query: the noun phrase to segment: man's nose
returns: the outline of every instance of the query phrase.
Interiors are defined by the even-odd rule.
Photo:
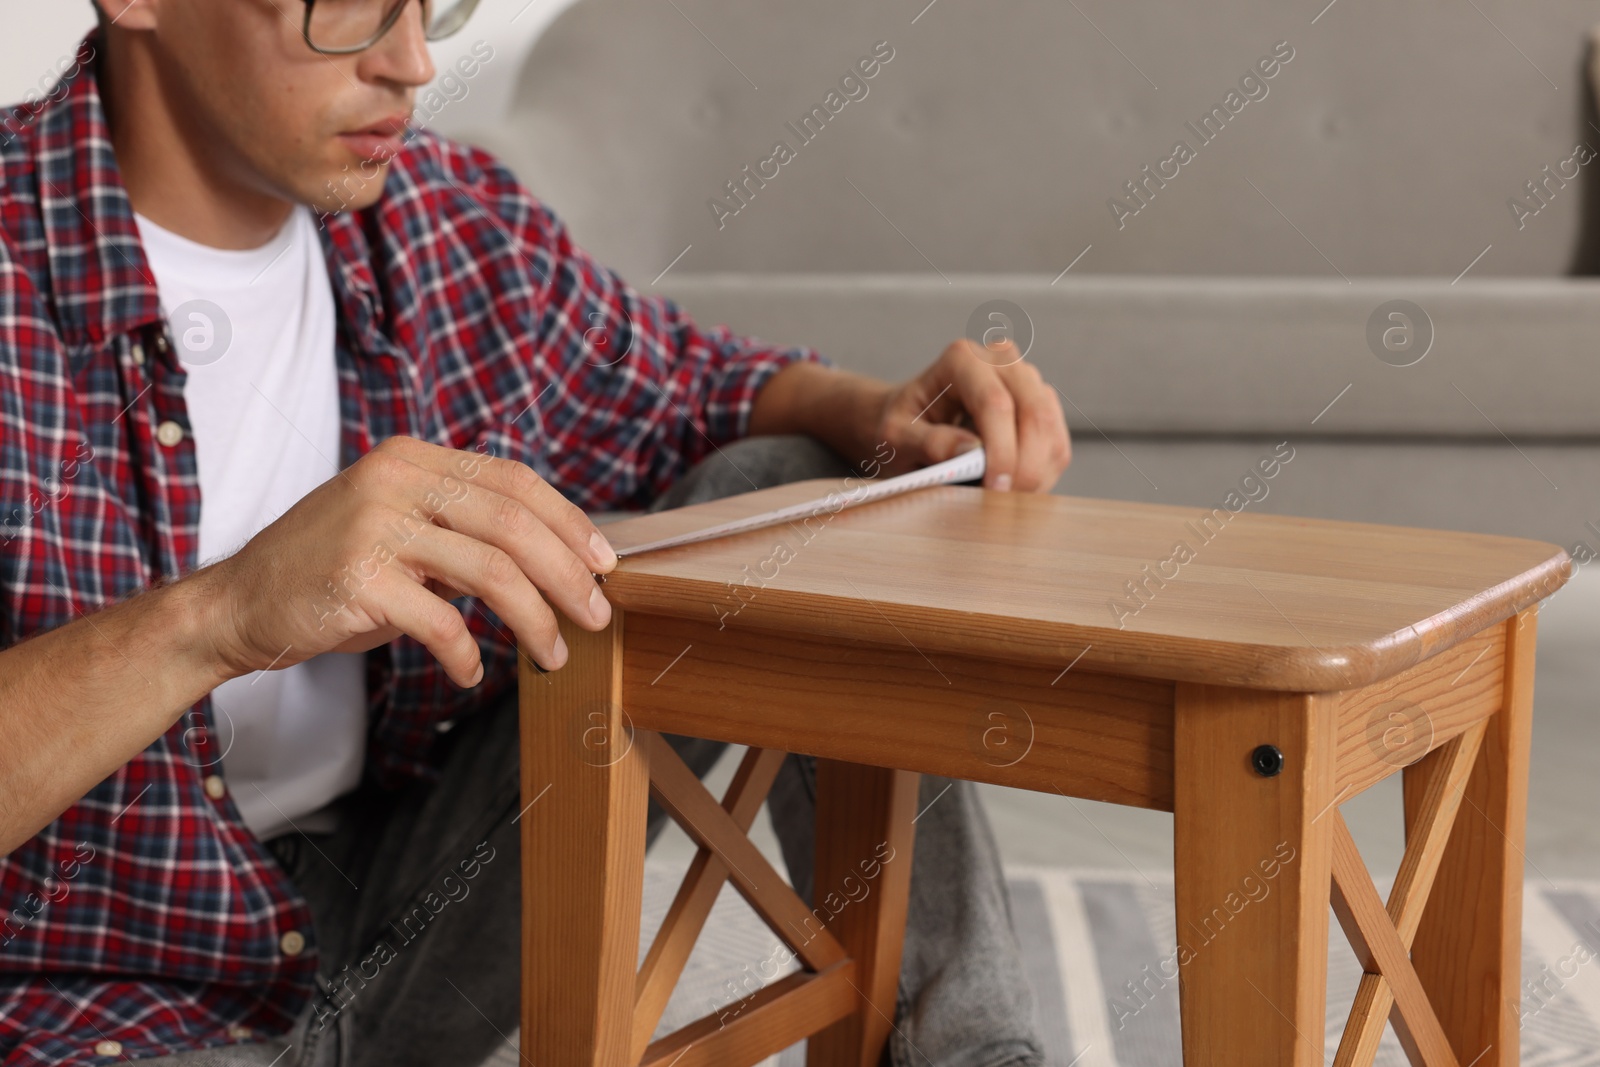
[[[363,73],[377,80],[386,80],[410,87],[422,86],[433,79],[436,69],[427,46],[424,20],[428,14],[425,0],[417,0],[418,10],[414,18],[408,4],[392,30],[364,54]]]

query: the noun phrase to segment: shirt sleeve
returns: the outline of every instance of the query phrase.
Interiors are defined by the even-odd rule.
[[[548,467],[545,475],[570,499],[589,510],[637,508],[647,505],[711,450],[747,435],[754,402],[765,383],[782,368],[800,360],[832,365],[813,348],[773,345],[720,327],[700,327],[677,303],[665,297],[643,294],[576,245],[562,222],[492,157],[473,149],[479,188],[508,229],[535,277],[532,356],[540,399],[536,400]]]

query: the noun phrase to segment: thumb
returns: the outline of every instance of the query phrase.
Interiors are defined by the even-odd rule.
[[[912,425],[905,441],[907,450],[924,465],[942,462],[981,445],[981,439],[970,430],[947,423],[932,423],[920,422]]]

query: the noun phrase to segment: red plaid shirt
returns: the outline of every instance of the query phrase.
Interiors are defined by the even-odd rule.
[[[573,245],[562,224],[487,153],[421,134],[393,161],[381,201],[368,210],[326,217],[321,235],[338,307],[337,357],[344,467],[387,437],[401,434],[526,462],[582,508],[641,506],[714,446],[743,436],[757,390],[781,367],[816,352],[774,348],[695,325],[669,300],[643,296]],[[0,112],[0,648],[61,625],[151,584],[195,569],[201,500],[178,363],[117,166],[93,70],[93,33],[79,49],[79,65],[45,101]],[[287,1031],[310,997],[318,958],[308,907],[267,850],[245,826],[228,793],[212,800],[202,783],[226,769],[209,744],[210,698],[0,863],[0,1063],[90,1064],[167,1054]],[[456,687],[419,642],[403,637],[368,654],[369,772],[387,784],[430,775],[438,725],[471,713],[515,685],[515,646],[506,628],[477,600],[458,601],[481,647],[486,679],[471,691]],[[160,444],[156,429],[170,420],[186,431],[175,445]]]

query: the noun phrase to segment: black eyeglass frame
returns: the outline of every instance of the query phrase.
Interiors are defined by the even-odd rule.
[[[312,39],[311,26],[316,0],[305,0],[305,16],[302,27],[302,36],[308,46],[315,52],[325,55],[345,55],[357,53],[371,47],[392,29],[411,0],[395,0],[374,33],[365,41],[357,45],[341,47],[321,47]],[[478,5],[479,0],[460,0],[453,13],[459,13],[441,30],[430,30],[425,26],[425,37],[430,42],[444,39],[458,32],[466,23]],[[427,14],[427,0],[417,0],[425,19]]]

